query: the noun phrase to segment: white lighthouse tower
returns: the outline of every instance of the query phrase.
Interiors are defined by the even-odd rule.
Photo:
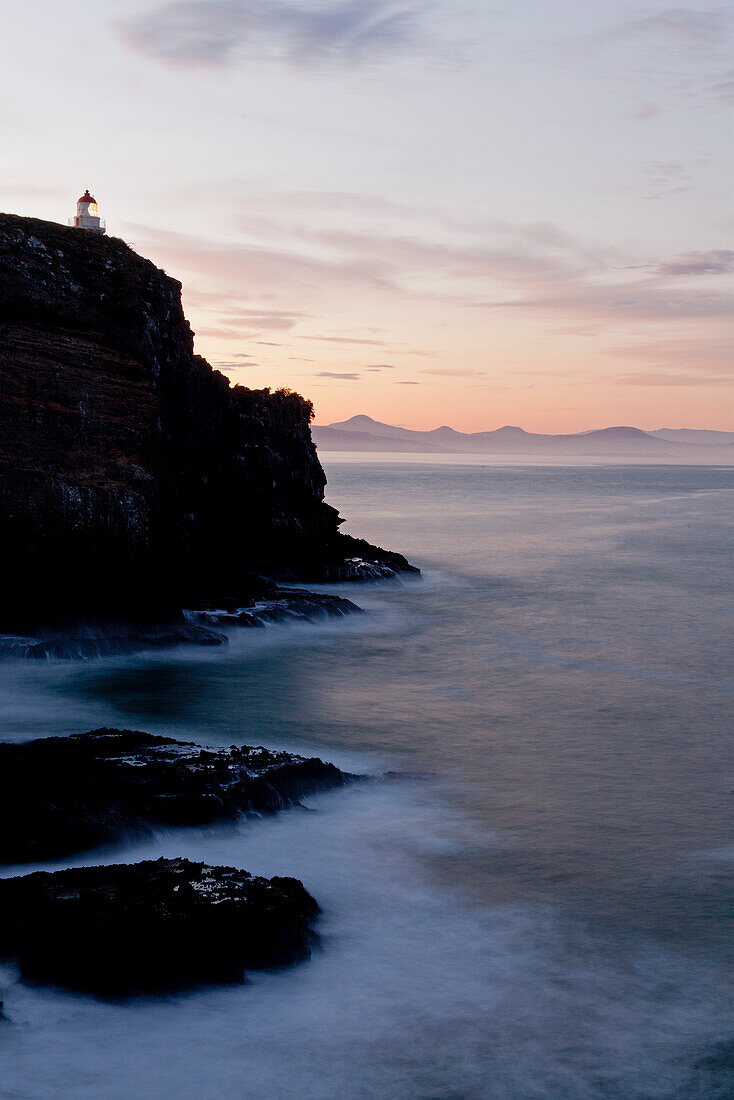
[[[75,217],[69,220],[68,225],[104,234],[106,230],[105,221],[99,218],[96,200],[87,189],[77,202],[77,212]]]

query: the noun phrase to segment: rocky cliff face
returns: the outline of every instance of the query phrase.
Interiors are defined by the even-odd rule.
[[[323,499],[326,480],[310,436],[311,404],[295,393],[234,387],[193,351],[193,335],[181,307],[180,284],[117,240],[33,219],[0,214],[0,537],[8,562],[5,599],[6,616],[38,610],[132,613],[234,591],[248,571],[309,580],[336,579],[356,573],[350,558],[367,557],[389,569],[410,568],[401,557],[338,535],[339,516]]]

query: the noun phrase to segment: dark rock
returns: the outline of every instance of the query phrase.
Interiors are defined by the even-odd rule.
[[[149,833],[157,827],[198,826],[236,819],[243,815],[273,813],[294,804],[309,793],[342,786],[349,776],[322,760],[246,746],[215,750],[137,731],[102,729],[69,737],[49,737],[28,742],[0,744],[0,863],[9,864],[49,859],[120,841],[126,836]]]
[[[264,582],[253,589],[253,594],[240,593],[239,598],[228,596],[216,601],[198,600],[199,607],[190,609],[164,622],[117,620],[58,621],[52,624],[29,624],[28,634],[0,634],[0,657],[32,659],[74,659],[93,658],[177,645],[218,646],[228,644],[227,635],[213,628],[220,626],[254,627],[259,628],[271,623],[306,621],[325,618],[337,618],[348,614],[361,613],[361,609],[349,600],[335,595],[283,588]]]
[[[240,605],[235,597],[222,600],[219,608],[210,607],[205,610],[192,609],[186,612],[187,618],[193,623],[214,626],[232,625],[237,626],[262,627],[268,624],[327,618],[338,618],[348,614],[362,613],[362,609],[347,599],[330,594],[316,593],[298,589],[280,588],[272,585],[266,595],[257,600],[251,599],[244,605]]]
[[[228,644],[226,635],[209,628],[199,622],[187,622],[182,617],[182,621],[152,622],[118,621],[62,621],[47,625],[32,624],[30,634],[0,634],[0,657],[11,657],[29,659],[69,659],[92,658],[178,645],[216,646]]]
[[[236,387],[193,351],[193,335],[181,309],[181,285],[119,240],[33,219],[0,214],[0,538],[11,585],[4,590],[2,629],[33,636],[32,624],[70,616],[166,621],[207,594],[216,603],[246,571],[287,579],[321,580],[352,579],[367,572],[346,560],[357,557],[395,572],[410,568],[403,558],[339,534],[340,515],[323,500],[326,481],[311,436],[312,404],[296,393]]]
[[[243,983],[246,970],[279,967],[308,958],[314,941],[313,925],[319,906],[298,880],[291,878],[259,878],[232,867],[213,867],[180,859],[163,859],[135,864],[81,868],[0,880],[0,955],[19,964],[22,978],[105,995],[178,989],[204,983]]]
[[[324,553],[320,559],[307,565],[301,579],[314,583],[335,582],[361,582],[395,578],[401,574],[420,575],[420,570],[411,564],[401,555],[370,544],[364,540],[341,534],[336,553]]]

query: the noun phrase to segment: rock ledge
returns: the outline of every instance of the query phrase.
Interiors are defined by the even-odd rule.
[[[0,955],[19,964],[22,978],[109,996],[177,989],[202,984],[244,982],[246,970],[278,967],[307,959],[316,940],[313,925],[319,906],[297,879],[276,877],[269,880],[235,868],[211,866],[182,859],[161,859],[130,865],[97,866],[49,873],[43,872],[0,881]]]
[[[13,864],[56,858],[154,831],[156,827],[199,826],[234,820],[242,816],[274,813],[319,790],[337,788],[353,778],[323,760],[248,746],[208,749],[196,744],[129,730],[101,729],[68,737],[50,737],[24,743],[0,744],[0,863]]]

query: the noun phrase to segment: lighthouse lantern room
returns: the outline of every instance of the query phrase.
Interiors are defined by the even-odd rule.
[[[77,212],[75,217],[69,220],[69,225],[99,233],[106,233],[105,221],[99,218],[96,200],[87,189],[77,202]]]

